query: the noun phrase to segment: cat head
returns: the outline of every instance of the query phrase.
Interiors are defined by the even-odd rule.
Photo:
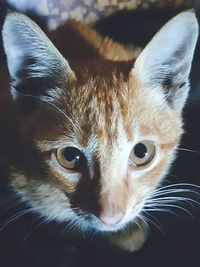
[[[11,81],[11,88],[13,99],[21,110],[22,131],[30,137],[35,153],[29,146],[29,164],[24,163],[19,166],[15,163],[11,167],[11,183],[14,189],[32,204],[35,209],[48,218],[60,221],[73,220],[81,227],[92,227],[101,231],[116,231],[123,228],[138,217],[147,199],[165,176],[175,156],[175,152],[182,133],[182,123],[181,112],[187,97],[189,88],[189,76],[192,59],[198,34],[198,26],[195,14],[189,11],[181,13],[169,21],[154,37],[137,58],[135,62],[115,62],[99,59],[89,64],[85,61],[76,63],[64,58],[35,23],[25,16],[17,13],[11,13],[6,17],[3,29],[3,40]],[[40,167],[35,163],[37,156],[42,163]],[[130,66],[124,71],[122,66]],[[31,164],[33,172],[28,169]]]

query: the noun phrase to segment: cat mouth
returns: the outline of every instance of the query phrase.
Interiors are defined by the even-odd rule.
[[[97,231],[102,232],[115,232],[123,228],[124,226],[125,225],[121,223],[117,223],[113,225],[102,223],[100,220],[97,224],[96,222],[91,224],[92,228],[95,228]]]
[[[106,216],[96,216],[95,214],[78,210],[74,211],[83,223],[84,220],[86,228],[90,228],[98,232],[115,232],[120,231],[124,229],[137,218],[138,214],[140,213],[142,209],[141,206],[136,209],[130,213],[131,212],[127,212]]]
[[[84,218],[89,227],[90,227],[96,230],[96,231],[103,232],[115,232],[125,227],[126,224],[123,222],[123,218],[118,219],[120,218],[118,216],[114,216],[111,218],[106,218],[108,219],[103,221],[101,218],[99,218],[92,214],[90,214],[85,217]]]

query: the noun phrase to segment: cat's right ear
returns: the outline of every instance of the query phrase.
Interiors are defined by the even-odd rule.
[[[8,69],[10,74],[12,87],[20,92],[32,95],[40,95],[47,94],[59,88],[69,79],[71,79],[75,76],[68,63],[43,32],[33,21],[26,16],[18,13],[9,13],[5,19],[2,34],[4,47],[7,58]]]

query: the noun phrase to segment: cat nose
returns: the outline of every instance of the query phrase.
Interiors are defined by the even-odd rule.
[[[103,215],[99,217],[100,220],[106,225],[107,225],[111,226],[116,224],[123,218],[124,214],[125,213],[118,213],[120,214],[115,214],[110,216],[108,215]]]

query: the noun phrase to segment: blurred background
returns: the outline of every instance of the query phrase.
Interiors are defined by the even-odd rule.
[[[40,0],[38,3],[38,0],[7,0],[3,1],[8,3],[14,8],[23,12],[31,11],[36,13],[41,16],[46,17],[48,24],[49,29],[53,29],[64,22],[69,18],[74,18],[83,21],[87,23],[93,23],[102,18],[110,15],[120,10],[134,10],[138,9],[159,8],[163,8],[170,7],[174,8],[181,7],[186,9],[194,6],[194,0],[142,0]]]

